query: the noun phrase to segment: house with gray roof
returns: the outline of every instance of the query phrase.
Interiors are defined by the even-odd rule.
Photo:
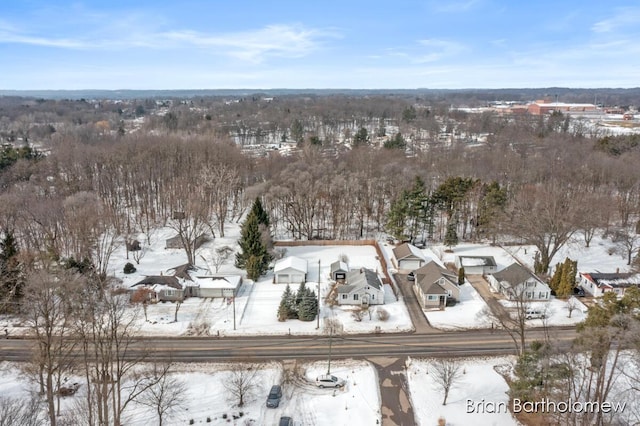
[[[499,272],[487,275],[487,279],[491,287],[492,291],[503,294],[506,297],[511,300],[523,298],[522,299],[530,301],[543,301],[551,299],[551,290],[547,284],[543,282],[521,265],[517,263],[514,263]]]
[[[336,284],[337,301],[339,305],[364,305],[364,306],[384,304],[384,287],[377,273],[370,269],[362,268],[348,271],[346,275],[345,284]]]
[[[392,249],[396,269],[397,267],[399,273],[407,273],[415,270],[421,267],[427,263],[423,254],[418,248],[408,243],[404,243]]]
[[[151,275],[144,278],[131,286],[131,292],[135,292],[138,288],[145,287],[149,288],[153,293],[153,300],[161,302],[170,301],[183,301],[186,296],[186,286],[183,285],[178,277],[167,275]]]
[[[452,300],[459,300],[460,296],[460,289],[457,283],[458,275],[442,267],[433,261],[431,261],[415,271],[414,291],[421,307],[424,309],[430,309],[435,308],[444,309],[448,302]]]

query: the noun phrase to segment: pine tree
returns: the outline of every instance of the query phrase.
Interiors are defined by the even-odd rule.
[[[562,263],[558,263],[555,268],[554,273],[549,283],[549,286],[553,292],[557,294],[558,289],[560,285],[561,280],[563,271],[563,265]]]
[[[266,247],[263,241],[257,216],[251,212],[243,224],[241,231],[241,236],[239,243],[241,251],[236,254],[236,258],[235,267],[246,269],[250,279],[255,280],[267,270],[268,264],[271,258],[267,251]],[[251,264],[248,263],[251,258]]]
[[[447,224],[445,237],[444,240],[444,244],[450,248],[458,244],[458,239],[456,227],[456,222],[454,219],[450,219]]]
[[[15,236],[11,230],[5,229],[3,233],[4,237],[0,242],[0,307],[5,306],[5,310],[10,311],[17,307],[17,303],[22,299],[24,284],[21,274],[21,267],[17,257],[19,253]]]
[[[249,215],[254,214],[258,221],[258,223],[267,227],[269,226],[270,222],[269,216],[265,209],[264,209],[260,198],[256,196],[256,199],[253,204]]]
[[[304,296],[303,296],[298,305],[298,318],[303,321],[312,321],[316,316],[318,310],[317,305],[316,295],[314,291],[305,288],[303,291]]]
[[[290,315],[293,310],[292,301],[293,303],[293,294],[288,283],[286,288],[282,295],[277,314],[278,317],[278,321],[284,321],[292,317]]]
[[[404,189],[401,194],[394,200],[390,207],[387,219],[386,228],[387,232],[395,238],[401,240],[406,239],[406,223],[408,215],[409,206],[407,200],[408,192]]]
[[[463,285],[465,281],[465,272],[464,267],[460,267],[458,271],[458,285]]]
[[[573,292],[573,288],[575,284],[575,276],[577,267],[577,263],[568,258],[567,257],[562,265],[560,278],[558,287],[556,291],[556,295],[563,298],[570,296]]]

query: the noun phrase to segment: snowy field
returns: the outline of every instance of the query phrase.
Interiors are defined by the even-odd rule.
[[[255,374],[252,389],[248,392],[243,406],[238,408],[236,399],[231,398],[228,389],[233,376],[227,364],[174,364],[171,377],[186,386],[180,407],[167,415],[164,420],[164,424],[175,425],[202,424],[219,425],[277,425],[280,416],[288,416],[293,418],[296,426],[308,425],[325,426],[366,426],[378,424],[381,420],[380,399],[375,369],[367,362],[346,360],[332,362],[331,373],[346,381],[344,389],[318,389],[314,382],[317,375],[326,373],[327,361],[300,365],[284,370],[282,365],[278,363],[247,365],[242,366]],[[16,364],[0,363],[0,395],[16,398],[26,398],[35,387],[20,376]],[[134,403],[125,410],[124,423],[131,426],[159,424],[154,410],[141,404]],[[273,384],[282,384],[283,397],[278,408],[267,408],[265,403],[269,390]],[[84,395],[86,390],[82,385],[76,395],[62,399],[63,413],[72,408]]]
[[[487,318],[486,313],[487,305],[478,292],[468,283],[460,287],[460,300],[456,305],[447,307],[443,310],[434,310],[424,311],[429,322],[433,327],[444,330],[480,329],[491,327],[491,321]]]
[[[430,369],[433,363],[428,359],[411,359],[407,361],[407,377],[415,418],[419,426],[430,426],[437,425],[440,418],[445,419],[447,425],[464,425],[501,426],[520,425],[509,412],[495,413],[483,412],[467,413],[467,401],[479,402],[483,401],[495,403],[508,403],[508,385],[502,376],[497,372],[496,368],[510,369],[515,361],[515,357],[501,357],[499,358],[473,358],[457,360],[462,368],[463,373],[450,391],[446,405],[442,405],[443,399],[443,393],[434,380],[434,374]]]

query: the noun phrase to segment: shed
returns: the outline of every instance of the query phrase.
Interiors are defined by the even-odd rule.
[[[466,274],[470,274],[483,275],[493,273],[497,271],[497,265],[493,256],[455,256],[455,264],[457,268],[463,267]]]
[[[278,284],[282,283],[286,284],[291,283],[298,284],[306,281],[307,269],[307,261],[298,257],[290,256],[277,261],[274,266],[274,283]]]
[[[336,261],[331,264],[330,269],[330,275],[332,280],[338,282],[344,281],[348,272],[348,267],[346,263],[342,261]]]
[[[179,234],[177,234],[170,238],[166,239],[165,245],[165,249],[183,249],[184,247],[182,241]],[[206,242],[207,240],[206,234],[202,234],[197,237],[196,238],[194,243],[195,249],[199,248],[202,244]]]
[[[427,263],[421,251],[416,247],[408,243],[404,243],[392,249],[397,269],[402,273],[405,273],[413,271],[421,267]]]

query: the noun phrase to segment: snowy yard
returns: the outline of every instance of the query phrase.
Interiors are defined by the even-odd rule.
[[[419,426],[430,426],[437,425],[440,418],[444,418],[448,425],[485,425],[506,426],[519,424],[509,412],[492,413],[488,410],[472,412],[467,408],[468,402],[481,403],[482,401],[494,403],[508,403],[508,386],[505,380],[495,369],[498,365],[508,370],[515,361],[515,357],[502,357],[498,358],[474,358],[454,360],[460,364],[463,373],[450,391],[446,405],[442,405],[443,399],[443,392],[436,384],[432,369],[432,360],[426,359],[411,359],[407,361],[407,377],[415,418]],[[492,408],[487,403],[486,408]]]
[[[478,292],[468,283],[460,286],[460,301],[453,306],[446,307],[444,310],[434,310],[424,311],[429,322],[433,327],[444,330],[476,329],[483,328],[491,328],[491,322],[485,314],[487,305]]]
[[[337,426],[369,426],[381,421],[377,376],[374,368],[367,362],[347,360],[332,362],[331,373],[346,381],[344,389],[319,389],[313,382],[318,375],[326,373],[327,362],[321,362],[289,366],[285,371],[280,363],[244,365],[245,371],[255,372],[252,389],[248,392],[245,404],[239,408],[228,390],[232,375],[227,364],[174,364],[172,377],[186,386],[180,407],[165,419],[165,424],[180,425],[196,424],[225,425],[276,425],[280,416],[291,416],[296,425]],[[35,387],[20,376],[18,365],[5,362],[0,364],[0,395],[10,395],[14,398],[26,398]],[[157,423],[156,414],[148,407],[134,403],[125,410],[124,420],[127,425],[138,426]],[[282,384],[283,395],[279,408],[267,408],[265,403],[269,390],[273,384]],[[71,408],[86,394],[85,386],[81,386],[75,396],[65,397],[62,401],[63,413]]]

